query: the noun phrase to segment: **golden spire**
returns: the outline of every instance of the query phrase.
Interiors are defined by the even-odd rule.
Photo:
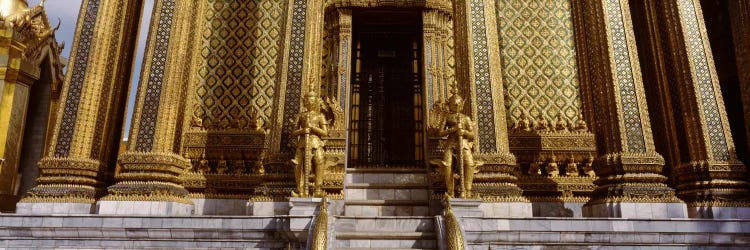
[[[26,0],[0,0],[0,15],[2,15],[2,17],[6,17],[23,11],[28,9],[28,4]]]

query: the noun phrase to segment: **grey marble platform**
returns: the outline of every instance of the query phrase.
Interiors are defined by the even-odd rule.
[[[591,249],[647,249],[651,248],[668,249],[733,248],[746,250],[750,245],[750,220],[717,220],[695,219],[630,219],[608,218],[522,218],[516,219],[465,217],[460,219],[465,232],[464,236],[470,249],[536,249],[550,247],[554,248]]]
[[[304,232],[295,232],[290,229],[290,220],[313,219],[309,216],[195,216],[185,217],[141,216],[62,215],[30,215],[0,214],[0,249],[219,249],[303,249],[306,244],[294,236]],[[469,249],[539,249],[544,248],[567,249],[637,249],[648,248],[671,249],[733,248],[740,249],[750,246],[750,220],[662,219],[576,218],[507,218],[467,217],[459,218]],[[398,218],[380,219],[376,217],[330,217],[341,222],[330,230],[337,230],[339,240],[346,240],[349,244],[330,243],[329,248],[339,247],[343,248],[354,247],[353,243],[362,243],[369,239],[370,247],[374,247],[371,240],[384,235],[361,235],[357,232],[394,232],[402,225],[410,225],[411,230],[424,233],[415,237],[414,245],[401,238],[402,246],[433,248],[441,242],[429,243],[442,238],[438,235],[431,236],[430,219],[410,217],[399,223]]]
[[[145,249],[149,248],[164,249],[193,248],[214,249],[218,248],[243,249],[304,249],[305,243],[293,237],[294,233],[289,227],[289,223],[292,219],[301,220],[312,220],[312,216],[277,216],[273,217],[247,216],[205,216],[183,217],[135,216],[124,217],[93,215],[54,215],[44,216],[1,214],[0,219],[0,249]]]

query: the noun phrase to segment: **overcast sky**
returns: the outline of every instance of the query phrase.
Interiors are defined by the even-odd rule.
[[[65,42],[65,48],[62,55],[66,58],[69,58],[70,49],[72,45],[78,15],[81,5],[82,0],[47,0],[45,4],[45,8],[52,26],[56,26],[58,17],[61,23],[60,29],[56,32],[56,36],[58,43]],[[132,78],[128,102],[127,114],[124,131],[125,139],[130,130],[130,121],[132,117],[133,104],[135,99],[136,87],[139,80],[139,75],[141,71],[141,64],[144,51],[144,47],[147,36],[148,29],[148,25],[153,7],[153,0],[145,0],[142,25],[139,37],[136,64],[133,71],[134,75]],[[37,5],[41,0],[28,0],[30,6]]]

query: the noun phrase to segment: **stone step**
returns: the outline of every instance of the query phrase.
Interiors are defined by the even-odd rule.
[[[387,188],[379,189],[350,189],[347,186],[344,192],[344,197],[345,201],[368,200],[383,200],[388,201],[392,200],[397,201],[422,201],[429,200],[430,196],[430,192],[427,188],[417,189],[416,188],[412,189]],[[378,202],[370,202],[374,204]]]
[[[430,216],[429,204],[429,200],[344,200],[344,214],[347,216]]]
[[[387,248],[353,248],[349,247],[347,248],[335,248],[333,249],[340,250],[366,250],[364,249],[373,250],[415,250],[413,249],[420,250],[429,250],[438,249],[436,248],[389,248],[391,247]]]
[[[388,216],[366,217],[338,216],[336,220],[336,242],[334,246],[337,249],[433,249],[437,248],[435,229],[433,217],[425,216]]]
[[[337,233],[371,232],[376,232],[393,234],[397,234],[403,232],[434,232],[435,226],[434,227],[435,219],[431,216],[336,216],[336,224],[335,229]]]
[[[437,249],[437,241],[433,239],[431,240],[405,240],[383,239],[353,239],[349,240],[337,239],[333,249]]]
[[[400,166],[376,166],[374,167],[358,165],[359,166],[350,167],[346,169],[347,172],[351,171],[356,172],[422,172],[426,171],[426,168],[421,166],[406,165]]]
[[[427,185],[428,177],[426,172],[422,169],[391,169],[387,168],[373,169],[366,169],[350,168],[346,170],[346,174],[344,180],[348,187],[348,184],[376,184],[380,185],[382,184],[386,185],[390,184],[395,185],[410,185],[414,186],[419,185]]]
[[[437,237],[434,232],[379,232],[370,231],[366,232],[351,232],[337,233],[337,239],[382,239],[405,240],[433,240]]]
[[[408,183],[404,184],[394,183],[350,183],[346,185],[346,189],[423,189],[428,188],[428,185],[420,183]]]
[[[345,184],[352,184],[360,183],[365,184],[392,184],[415,185],[419,184],[424,185],[428,185],[428,175],[425,173],[417,173],[411,172],[407,173],[397,172],[350,172],[348,169],[345,178]]]
[[[344,214],[347,216],[426,216],[430,215],[430,211],[429,206],[404,205],[400,206],[395,205],[389,206],[379,206],[357,205],[345,205],[345,209]]]

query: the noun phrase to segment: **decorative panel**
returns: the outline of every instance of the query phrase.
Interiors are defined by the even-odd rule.
[[[253,0],[249,1],[239,0],[210,0],[204,19],[205,24],[202,28],[201,67],[199,71],[200,81],[196,89],[195,96],[198,100],[193,115],[202,119],[205,127],[223,127],[229,124],[244,126],[255,120],[255,111],[263,120],[268,121],[273,112],[273,97],[276,93],[275,87],[279,75],[278,60],[281,53],[281,44],[283,40],[282,30],[285,21],[286,1],[268,0]]]
[[[293,147],[291,143],[292,132],[294,121],[300,110],[300,103],[302,88],[302,74],[304,54],[306,9],[307,0],[294,0],[291,28],[291,35],[289,52],[288,75],[284,97],[283,123],[281,139],[281,146],[282,152],[290,152]]]
[[[701,107],[705,121],[705,133],[709,138],[714,160],[720,160],[725,161],[730,159],[730,154],[724,128],[721,117],[724,107],[720,107],[716,95],[718,90],[714,84],[714,79],[709,65],[709,61],[704,41],[709,38],[703,37],[699,26],[696,8],[692,0],[679,1],[679,12],[684,31],[684,35],[686,40],[686,46],[692,66],[692,73],[695,80],[696,88]]]
[[[175,0],[164,0],[159,11],[159,20],[156,27],[155,40],[152,55],[152,60],[146,82],[147,86],[145,89],[146,93],[142,105],[142,111],[136,143],[136,150],[144,152],[151,151],[153,146],[160,103],[162,88],[166,66],[167,56],[169,49],[169,38],[171,34],[175,8]]]
[[[477,117],[479,144],[480,151],[484,153],[496,151],[496,142],[494,110],[490,72],[490,66],[488,48],[487,29],[486,25],[484,0],[472,0],[470,4],[471,12],[470,23],[471,27],[473,48],[472,54],[474,59],[473,64],[476,90],[477,106]]]
[[[65,98],[65,106],[63,112],[55,150],[55,157],[62,157],[68,156],[74,131],[80,98],[87,69],[89,60],[89,54],[92,47],[94,30],[100,5],[99,0],[89,0],[84,2],[86,5],[86,10],[82,19],[75,46],[72,53],[73,57],[71,60],[71,72],[66,79],[68,83],[68,92]]]
[[[625,23],[620,3],[618,0],[607,0],[606,5],[606,10],[609,15],[607,21],[609,24],[612,50],[612,54],[618,86],[620,102],[622,106],[622,116],[628,149],[632,152],[647,152],[646,143],[643,131],[642,122],[639,105],[645,105],[645,100],[638,100],[638,96],[636,92],[636,84],[630,54],[630,49],[635,47],[630,47],[627,40]]]
[[[581,107],[578,81],[572,12],[569,1],[549,0],[534,1],[516,0],[497,0],[498,25],[503,67],[503,82],[507,92],[506,101],[510,124],[520,119],[524,110],[535,119],[541,116],[549,121],[554,120],[561,111],[565,118],[571,122],[576,120]]]
[[[102,139],[108,131],[103,128],[107,128],[107,121],[111,120],[112,113],[110,111],[115,104],[113,101],[120,98],[110,98],[110,96],[119,94],[120,87],[112,86],[117,83],[111,84],[104,83],[101,87],[98,108],[98,115],[95,128],[101,128],[103,129],[96,129],[94,135],[91,148],[91,158],[94,159],[100,158]],[[112,64],[116,65],[120,62],[114,60],[122,60],[118,53],[121,48],[120,44],[117,44],[107,48],[107,59],[112,61],[107,62],[108,66]],[[106,71],[106,74],[103,79],[110,82],[114,75],[124,71],[130,72],[129,62],[121,64],[127,65],[125,70],[122,70],[122,67],[117,67],[118,71],[117,73],[114,66]],[[117,28],[112,29],[111,37],[112,41],[117,41],[123,31],[127,26],[120,28],[122,26],[116,26]],[[115,13],[123,13],[124,4],[118,4],[116,7],[117,9]]]

